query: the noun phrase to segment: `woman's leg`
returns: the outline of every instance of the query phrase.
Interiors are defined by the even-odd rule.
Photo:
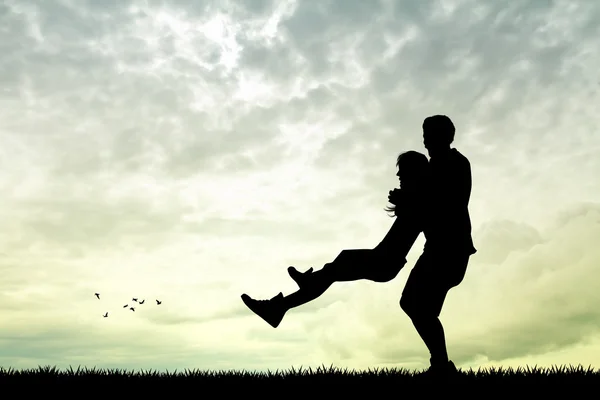
[[[296,280],[301,288],[296,292],[284,297],[281,292],[270,300],[254,300],[244,293],[241,297],[245,304],[254,312],[275,328],[279,325],[288,310],[309,302],[319,297],[330,287],[333,282],[344,282],[364,279],[379,282],[386,282],[394,279],[406,262],[405,258],[389,256],[390,252],[385,250],[387,246],[379,246],[374,249],[363,249],[343,250],[334,261],[328,263],[319,271],[302,274],[296,271],[300,275],[309,275],[300,279]]]
[[[275,328],[277,327],[288,310],[309,302],[319,297],[330,287],[333,282],[343,282],[360,280],[364,279],[376,282],[387,282],[395,278],[406,262],[405,256],[408,252],[416,239],[420,231],[416,225],[408,224],[398,217],[382,241],[373,249],[358,249],[344,250],[330,263],[325,264],[321,270],[314,272],[310,270],[303,274],[297,271],[292,266],[288,270],[291,276],[297,283],[301,290],[284,297],[281,292],[270,300],[254,300],[244,293],[241,297],[245,304],[254,312]]]
[[[330,279],[334,282],[344,282],[360,280],[370,280],[376,282],[388,282],[395,278],[406,262],[406,259],[394,259],[390,253],[376,248],[377,249],[356,249],[344,250],[330,263],[326,264],[321,270],[317,271],[312,274],[316,276],[320,274]]]
[[[334,282],[344,282],[360,280],[370,280],[376,282],[388,282],[395,278],[407,260],[394,260],[390,257],[386,257],[384,252],[371,249],[351,249],[344,250],[330,263],[325,264],[322,269],[314,272],[306,272],[310,276],[303,277],[303,282],[299,290],[283,298],[282,303],[286,311],[290,309],[314,300],[324,293]]]

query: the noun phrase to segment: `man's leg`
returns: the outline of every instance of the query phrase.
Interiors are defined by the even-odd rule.
[[[400,302],[400,306],[411,319],[418,333],[427,347],[431,355],[431,363],[447,362],[448,358],[446,348],[444,331],[441,322],[438,318],[446,293],[437,283],[435,278],[431,272],[434,259],[427,254],[422,254],[411,272],[404,288]]]
[[[469,256],[444,260],[431,254],[423,254],[411,272],[408,279],[399,304],[411,319],[417,331],[431,353],[431,366],[444,365],[448,363],[448,357],[444,330],[439,317],[448,290],[463,281]],[[443,265],[439,264],[443,260]]]

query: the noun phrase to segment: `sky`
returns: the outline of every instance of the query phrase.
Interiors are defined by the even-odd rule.
[[[40,365],[172,371],[176,369],[259,371],[326,366],[353,369],[394,368],[427,369],[430,355],[399,303],[402,289],[425,241],[420,235],[398,277],[389,283],[359,282],[336,283],[317,300],[288,312],[276,330],[246,308],[239,296],[244,293],[260,300],[297,290],[286,267],[319,269],[345,249],[375,247],[395,221],[386,212],[388,191],[397,186],[396,156],[407,149],[424,152],[421,123],[428,115],[447,114],[456,125],[455,147],[470,160],[473,180],[470,207],[475,248],[463,283],[450,290],[440,318],[444,324],[449,356],[459,368],[577,365],[600,367],[600,134],[597,112],[600,101],[599,4],[591,1],[361,1],[357,0],[245,1],[1,0],[0,5],[0,261],[0,368],[34,368]],[[132,298],[146,299],[131,312]]]

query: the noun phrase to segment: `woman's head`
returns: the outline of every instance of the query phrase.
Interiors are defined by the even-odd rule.
[[[400,154],[397,158],[396,165],[398,169],[397,175],[400,181],[400,186],[404,192],[408,192],[417,193],[424,188],[423,184],[427,177],[427,173],[429,165],[427,157],[423,154],[415,151],[408,151]],[[396,206],[394,205],[385,209],[385,211],[395,213]]]
[[[404,189],[408,189],[417,188],[425,179],[427,171],[429,165],[427,157],[423,154],[415,151],[407,151],[399,155],[397,159],[396,165],[398,169],[397,175],[400,181],[401,187],[404,186]]]

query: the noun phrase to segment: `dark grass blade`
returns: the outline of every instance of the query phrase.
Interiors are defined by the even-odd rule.
[[[553,366],[545,370],[539,367],[497,368],[460,370],[456,377],[442,386],[434,382],[423,380],[421,371],[391,368],[377,368],[360,371],[321,366],[314,369],[301,366],[297,371],[293,366],[287,371],[233,371],[193,370],[189,369],[160,372],[155,370],[139,371],[100,369],[77,366],[76,370],[71,366],[63,371],[51,366],[41,366],[27,370],[0,367],[0,385],[14,384],[23,393],[34,388],[44,387],[47,395],[57,384],[63,388],[86,387],[96,393],[105,390],[110,393],[110,388],[135,389],[137,393],[157,394],[156,390],[182,391],[194,391],[200,398],[204,390],[216,390],[234,393],[242,391],[247,395],[256,390],[292,390],[297,394],[303,393],[319,398],[314,388],[320,388],[338,396],[343,393],[352,396],[362,392],[368,395],[383,395],[387,392],[422,394],[427,391],[444,389],[450,391],[460,389],[456,394],[486,390],[490,393],[496,394],[503,390],[533,388],[539,393],[556,394],[556,388],[568,388],[571,396],[577,391],[583,393],[587,390],[597,390],[600,386],[600,370],[595,370],[590,366]]]

